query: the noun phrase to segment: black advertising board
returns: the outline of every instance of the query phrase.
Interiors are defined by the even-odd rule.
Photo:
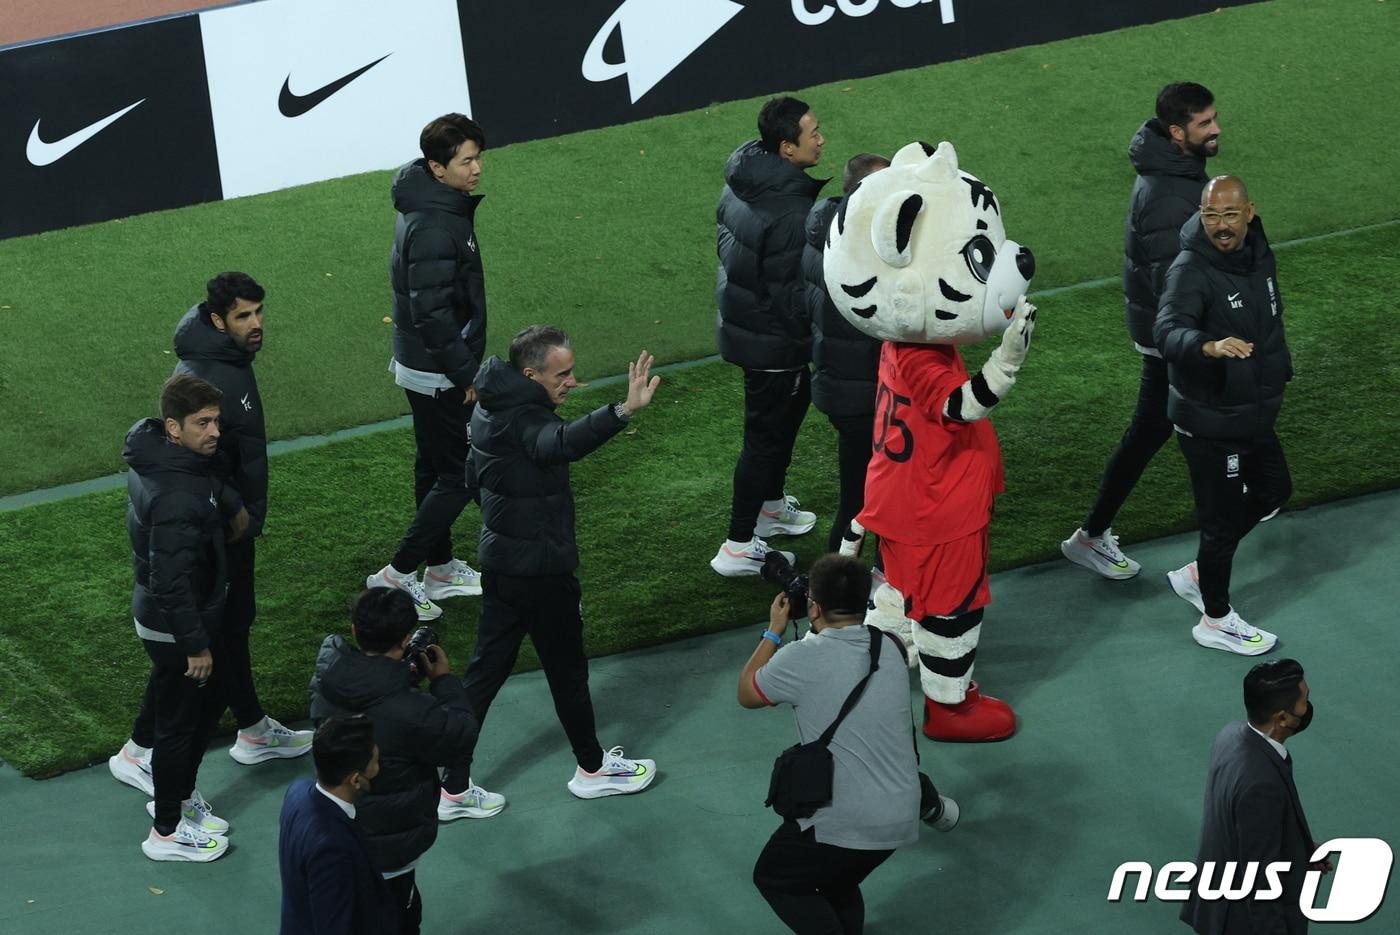
[[[65,227],[220,198],[221,192],[198,18],[189,16],[6,50],[0,60],[0,238]]]
[[[460,19],[473,102],[473,116],[487,128],[493,145],[550,136],[701,107],[706,104],[875,74],[1205,12],[1258,0],[798,0],[522,0],[505,4],[491,0],[459,0]]]

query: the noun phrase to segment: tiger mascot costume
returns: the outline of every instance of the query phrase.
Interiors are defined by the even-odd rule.
[[[1031,251],[1006,238],[999,204],[990,188],[959,168],[954,147],[945,141],[936,148],[914,142],[901,149],[888,169],[868,175],[843,203],[831,225],[824,250],[824,277],[833,304],[856,329],[884,341],[880,358],[873,449],[866,480],[865,503],[842,549],[854,554],[866,529],[877,534],[887,582],[878,587],[867,623],[900,635],[918,667],[925,701],[924,734],[939,741],[991,741],[1009,737],[1016,729],[1015,713],[1007,703],[982,693],[971,677],[985,608],[990,601],[987,569],[989,525],[995,496],[1005,489],[998,439],[987,417],[1013,386],[1035,330],[1036,309],[1024,299],[1035,266]],[[956,347],[992,337],[1001,339],[980,371],[971,378]]]

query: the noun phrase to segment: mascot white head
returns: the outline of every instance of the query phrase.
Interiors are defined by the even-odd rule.
[[[1000,207],[991,189],[959,167],[953,145],[945,140],[934,151],[926,143],[909,143],[898,152],[887,169],[868,175],[844,201],[829,230],[824,253],[824,276],[833,305],[861,332],[883,340],[929,344],[972,344],[1005,331],[1019,297],[1026,293],[1035,267],[1031,251],[1006,237]]]

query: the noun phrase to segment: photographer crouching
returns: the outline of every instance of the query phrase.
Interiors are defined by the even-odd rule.
[[[310,688],[312,718],[319,724],[326,718],[362,714],[370,719],[379,751],[379,770],[368,793],[357,804],[356,824],[363,831],[372,860],[385,879],[397,905],[402,935],[417,935],[423,911],[414,876],[418,860],[436,841],[439,821],[463,816],[441,816],[438,767],[457,766],[469,759],[480,729],[460,680],[452,676],[449,661],[430,628],[420,628],[413,600],[404,590],[374,587],[361,593],[351,607],[351,631],[358,649],[339,635],[328,636],[321,646]],[[504,806],[504,798],[472,788],[472,802],[481,812],[467,817],[486,817]],[[428,681],[426,692],[417,686],[424,676]]]
[[[792,704],[801,743],[785,751],[775,765],[768,802],[784,820],[760,854],[753,872],[754,884],[780,919],[796,933],[861,933],[865,919],[860,883],[899,847],[915,842],[920,818],[939,830],[950,830],[958,820],[957,804],[937,793],[928,777],[919,771],[903,645],[864,625],[871,580],[870,571],[855,557],[828,554],[816,560],[805,579],[775,555],[763,575],[783,587],[771,606],[769,624],[739,677],[738,702],[746,708]],[[783,634],[804,609],[812,625],[807,637],[784,645]]]

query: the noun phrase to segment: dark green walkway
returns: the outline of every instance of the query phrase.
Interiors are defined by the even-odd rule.
[[[999,575],[977,673],[990,690],[1016,703],[1022,732],[1003,745],[951,747],[921,741],[925,766],[963,806],[963,824],[948,836],[931,832],[890,860],[866,885],[869,933],[1183,933],[1174,904],[1107,904],[1111,873],[1121,861],[1193,858],[1207,752],[1216,729],[1239,714],[1239,684],[1252,661],[1196,647],[1188,636],[1194,612],[1167,590],[1163,573],[1190,558],[1195,539],[1181,536],[1132,548],[1146,569],[1137,581],[1110,583],[1061,562]],[[592,673],[602,741],[657,760],[663,775],[642,796],[581,802],[565,791],[572,763],[539,672],[511,678],[493,709],[477,760],[478,780],[512,800],[498,818],[449,824],[420,866],[427,932],[765,933],[782,931],[748,881],[752,862],[776,820],[761,807],[772,757],[793,739],[791,717],[783,711],[744,712],[733,702],[736,674],[756,641],[757,626],[596,661]],[[1281,634],[1274,656],[1293,655],[1306,666],[1318,714],[1310,731],[1290,745],[1310,822],[1318,837],[1379,837],[1400,848],[1397,658],[1400,593],[1400,494],[1391,493],[1286,515],[1260,529],[1240,551],[1234,597],[1247,618]],[[12,935],[142,932],[263,933],[277,930],[276,817],[283,787],[310,762],[237,767],[219,746],[207,757],[200,788],[234,824],[231,853],[205,866],[150,863],[136,847],[149,826],[139,794],[111,780],[104,765],[40,783],[0,771],[0,932]],[[1346,932],[1400,932],[1400,907],[1395,896],[1376,916]]]

